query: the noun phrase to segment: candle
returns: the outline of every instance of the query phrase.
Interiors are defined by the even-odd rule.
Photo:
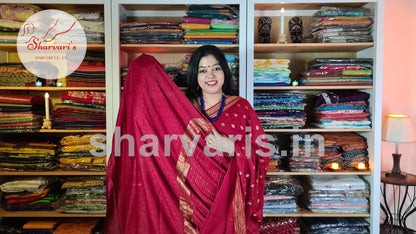
[[[281,8],[281,30],[280,34],[284,34],[284,12],[285,12],[284,8]]]
[[[334,170],[339,170],[340,168],[338,163],[334,162],[332,163],[331,164],[331,169]]]
[[[366,166],[365,163],[360,162],[360,163],[357,164],[357,169],[360,170],[366,170]]]
[[[49,119],[49,94],[47,93],[45,93],[45,119]]]
[[[36,81],[35,84],[36,87],[42,87],[42,82],[40,81]]]

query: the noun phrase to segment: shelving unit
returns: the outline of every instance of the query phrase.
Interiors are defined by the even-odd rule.
[[[312,95],[327,90],[360,90],[370,94],[370,110],[372,125],[372,129],[324,129],[308,126],[301,129],[265,129],[266,133],[274,134],[307,133],[334,132],[355,132],[367,138],[370,164],[370,169],[366,171],[357,171],[315,172],[311,173],[305,172],[269,172],[267,176],[304,176],[308,175],[327,176],[338,176],[357,175],[362,176],[370,183],[370,214],[329,213],[314,213],[304,210],[291,214],[265,214],[265,217],[361,217],[369,220],[371,233],[379,233],[379,229],[380,165],[381,99],[382,65],[382,33],[384,2],[375,0],[363,1],[327,1],[313,0],[309,1],[293,0],[283,2],[266,0],[249,1],[247,9],[247,29],[248,33],[247,42],[247,99],[253,104],[254,93],[261,91],[283,92],[294,91]],[[254,58],[287,58],[291,60],[290,68],[292,72],[291,79],[298,78],[300,73],[304,71],[306,62],[315,58],[373,58],[373,86],[294,86],[264,87],[254,87],[253,83],[254,65]],[[304,27],[307,27],[311,17],[321,6],[330,6],[365,7],[371,9],[374,13],[373,36],[375,42],[357,43],[289,43],[288,20],[296,15],[302,18]],[[271,43],[257,44],[257,19],[261,16],[272,16]],[[289,44],[277,44],[277,36],[280,31],[280,10],[283,6],[285,10],[285,32]]]
[[[67,12],[72,10],[95,9],[103,12],[105,25],[105,44],[87,44],[87,51],[101,52],[105,52],[106,68],[106,87],[0,87],[0,93],[25,94],[31,94],[42,95],[46,92],[51,94],[52,103],[59,102],[59,94],[68,91],[99,91],[106,92],[108,98],[107,99],[106,109],[111,111],[112,107],[111,90],[111,73],[112,69],[111,62],[111,50],[105,48],[111,47],[111,26],[110,22],[111,16],[110,0],[93,0],[89,1],[77,0],[66,2],[50,0],[17,0],[13,1],[1,1],[1,3],[8,3],[31,4],[39,6],[43,9],[55,9]],[[106,171],[70,171],[58,169],[51,171],[20,171],[16,172],[10,171],[0,171],[0,181],[4,181],[8,178],[12,178],[36,176],[53,176],[63,178],[67,177],[88,176],[106,176]],[[112,135],[113,129],[113,115],[106,113],[107,129],[39,129],[32,133],[27,133],[28,136],[36,138],[37,137],[54,138],[77,134],[90,133],[97,133],[107,135]],[[0,217],[27,218],[42,217],[46,218],[59,217],[80,217],[87,218],[98,217],[105,218],[105,213],[95,214],[93,213],[79,214],[60,213],[59,210],[47,211],[6,211],[3,207],[0,211]],[[0,44],[0,51],[7,56],[3,61],[9,61],[10,54],[17,52],[16,44]],[[10,134],[1,134],[5,139],[9,136],[17,136],[11,132]],[[111,147],[107,144],[107,153]]]

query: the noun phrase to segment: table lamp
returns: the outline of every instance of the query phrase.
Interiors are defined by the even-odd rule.
[[[386,118],[384,125],[383,124],[382,139],[383,141],[396,143],[396,152],[392,154],[393,158],[393,167],[391,173],[386,173],[386,177],[401,178],[406,178],[406,173],[402,173],[400,167],[400,161],[401,155],[399,152],[399,143],[408,143],[416,141],[416,134],[410,119],[408,115],[400,114],[389,114]]]

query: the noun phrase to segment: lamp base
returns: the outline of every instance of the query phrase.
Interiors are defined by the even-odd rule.
[[[386,177],[388,177],[400,179],[405,179],[407,175],[408,174],[403,172],[401,173],[396,173],[388,172],[384,175],[386,175]]]

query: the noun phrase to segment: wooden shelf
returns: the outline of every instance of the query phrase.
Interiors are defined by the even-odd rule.
[[[103,171],[73,171],[59,170],[55,170],[53,171],[23,171],[19,172],[5,171],[0,171],[0,176],[105,176],[107,172]]]
[[[343,171],[328,171],[308,172],[267,172],[267,176],[278,176],[297,175],[322,175],[326,176],[339,175],[371,175],[371,171],[351,171],[345,170]]]
[[[120,46],[121,50],[130,53],[184,53],[189,54],[193,53],[193,52],[202,45],[179,44],[121,44]],[[239,45],[233,45],[215,45],[219,48],[225,53],[238,53]]]
[[[275,91],[286,90],[298,90],[302,91],[315,90],[334,90],[338,89],[343,90],[347,89],[352,90],[356,90],[371,89],[374,87],[372,86],[266,86],[262,87],[258,86],[254,86],[254,91],[272,91],[277,90]]]
[[[374,42],[367,42],[365,43],[290,43],[286,44],[268,43],[260,44],[258,43],[254,44],[254,53],[283,53],[287,52],[296,53],[300,53],[323,52],[357,52],[374,46]]]
[[[265,132],[274,133],[283,133],[288,132],[286,133],[301,132],[371,132],[372,130],[371,128],[367,129],[361,128],[351,128],[341,129],[337,128],[331,129],[326,129],[320,128],[308,127],[306,128],[301,128],[297,129],[293,128],[285,129],[264,129]]]
[[[53,92],[72,91],[104,91],[107,89],[104,87],[0,87],[0,91],[44,91]]]
[[[17,48],[16,43],[6,43],[4,44],[0,44],[0,51],[15,52],[17,52]],[[90,51],[104,52],[105,50],[105,45],[103,44],[87,44],[87,50]]]
[[[105,217],[106,215],[105,213],[93,214],[80,214],[60,213],[60,212],[56,210],[50,211],[7,211],[2,208],[0,210],[0,217],[83,217],[87,218],[96,217]]]
[[[264,212],[263,217],[361,217],[366,218],[370,217],[370,214],[366,213],[362,214],[348,213],[318,213],[305,210],[300,210],[299,212],[295,213],[265,213]]]

